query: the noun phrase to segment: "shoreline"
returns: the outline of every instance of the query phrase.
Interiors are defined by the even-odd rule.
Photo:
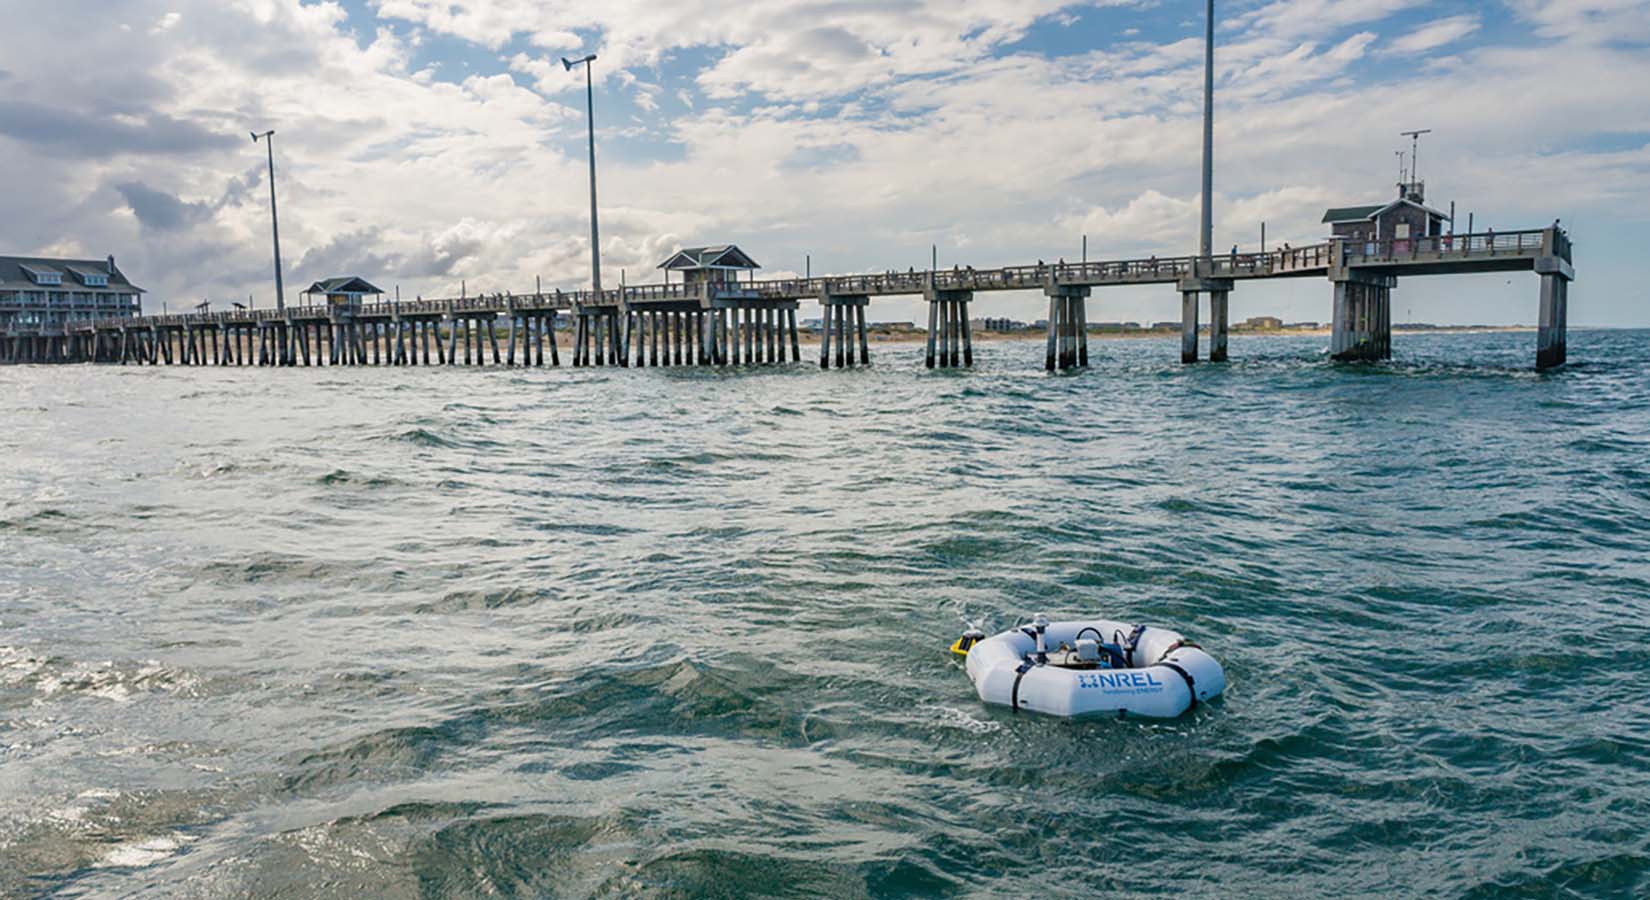
[[[1457,327],[1418,329],[1392,329],[1394,335],[1524,333],[1534,333],[1537,329],[1533,326],[1463,326]],[[1179,339],[1179,330],[1143,330],[1124,332],[1088,332],[1089,340]],[[1046,330],[1030,330],[1021,332],[997,332],[975,331],[972,336],[974,342],[1000,342],[1047,341]],[[1228,331],[1229,337],[1330,337],[1333,329],[1324,327],[1313,329],[1259,331]],[[925,331],[890,333],[870,331],[869,343],[923,343],[928,339]],[[820,342],[819,334],[802,333],[800,342],[817,346]],[[1199,336],[1208,336],[1208,328],[1200,328]]]
[[[1407,330],[1393,329],[1393,335],[1519,333],[1534,333],[1537,329],[1532,326],[1464,326],[1458,327]],[[1162,330],[1089,332],[1089,339],[1098,341],[1177,340],[1180,336],[1179,331]],[[1015,342],[1043,342],[1047,340],[1046,330],[1029,330],[1020,332],[975,331],[972,336],[974,343]],[[869,331],[868,344],[901,345],[926,343],[927,333],[923,331],[889,333]],[[1311,330],[1239,331],[1228,332],[1231,338],[1258,337],[1331,337],[1332,330],[1326,327]],[[379,337],[376,342],[370,338],[363,341],[369,355],[388,357],[393,353],[395,341],[393,337]],[[573,353],[573,335],[567,330],[555,332],[558,354]],[[800,332],[798,345],[818,349],[822,337],[816,332]],[[508,347],[507,334],[501,334],[497,343],[501,354]],[[461,345],[457,352],[467,358],[468,348]],[[1199,329],[1200,339],[1208,335],[1207,329]]]

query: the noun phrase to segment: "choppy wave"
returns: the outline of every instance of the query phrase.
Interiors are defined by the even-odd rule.
[[[1650,661],[1650,332],[1575,332],[1567,370],[1531,373],[1529,335],[1400,335],[1393,364],[1334,366],[1316,338],[1234,338],[1232,365],[1181,367],[1169,341],[1099,342],[1090,372],[1045,378],[1038,344],[983,343],[972,372],[925,372],[913,347],[877,346],[871,370],[745,374],[680,370],[220,371],[0,368],[0,764],[0,896],[914,896],[1068,894],[1235,896],[1640,896],[1650,887],[1650,713],[1640,678]],[[1006,628],[1034,610],[1153,619],[1193,634],[1227,664],[1229,695],[1175,722],[1060,722],[983,708],[945,648],[965,620]]]

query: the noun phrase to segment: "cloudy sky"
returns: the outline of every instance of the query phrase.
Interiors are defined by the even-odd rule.
[[[1193,0],[674,0],[0,0],[0,170],[5,172],[0,252],[117,257],[154,306],[272,296],[266,158],[247,132],[274,128],[288,297],[318,277],[356,273],[412,296],[581,284],[589,280],[583,81],[556,62],[561,55],[595,51],[603,257],[609,280],[656,281],[655,265],[676,246],[737,241],[774,275],[800,271],[810,253],[815,274],[923,266],[935,244],[942,264],[986,266],[1078,257],[1087,234],[1091,259],[1191,252],[1197,227],[1202,4]],[[1564,221],[1579,245],[1571,324],[1650,325],[1650,292],[1628,263],[1645,255],[1650,207],[1650,0],[1222,0],[1217,35],[1216,247],[1256,246],[1263,220],[1271,243],[1317,240],[1324,208],[1392,197],[1402,130],[1428,127],[1419,165],[1433,203],[1502,231]],[[1399,321],[1532,323],[1537,309],[1533,275],[1410,279],[1395,294]],[[1241,285],[1232,314],[1327,320],[1328,284]],[[1090,320],[1176,318],[1177,296],[1165,287],[1102,293]],[[984,298],[978,311],[1035,318],[1036,296]],[[916,319],[916,303],[883,304],[873,319]]]

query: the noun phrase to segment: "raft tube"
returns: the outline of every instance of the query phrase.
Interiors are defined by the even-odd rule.
[[[1049,622],[1041,615],[1031,625],[974,641],[967,635],[952,649],[966,655],[966,670],[983,702],[1055,716],[1135,715],[1156,718],[1174,718],[1223,693],[1226,682],[1222,668],[1214,658],[1176,632],[1161,628],[1104,620]]]

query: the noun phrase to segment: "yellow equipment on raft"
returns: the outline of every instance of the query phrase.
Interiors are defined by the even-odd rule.
[[[967,657],[971,648],[986,637],[983,631],[970,627],[950,648],[952,653],[960,657]]]

